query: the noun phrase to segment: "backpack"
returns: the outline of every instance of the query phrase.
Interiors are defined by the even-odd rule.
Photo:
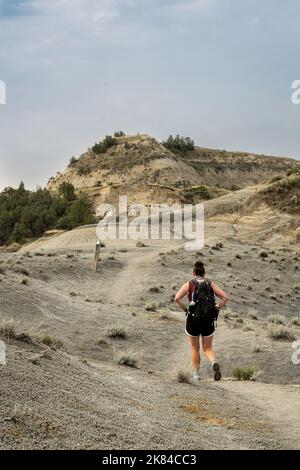
[[[199,323],[210,323],[214,321],[217,321],[219,312],[215,305],[216,304],[214,291],[211,286],[211,280],[205,280],[200,282],[195,279],[190,281],[190,290],[193,286],[192,296],[191,294],[191,300],[188,311],[188,316],[193,319]]]

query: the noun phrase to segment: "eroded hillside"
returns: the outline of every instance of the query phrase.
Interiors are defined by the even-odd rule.
[[[48,189],[55,191],[63,181],[67,181],[73,184],[78,192],[82,192],[90,198],[95,207],[101,202],[115,202],[120,194],[127,194],[130,202],[153,203],[169,203],[176,202],[195,203],[224,195],[230,191],[267,181],[275,177],[284,176],[293,167],[300,165],[293,159],[207,149],[198,147],[184,154],[174,153],[166,148],[154,138],[147,135],[116,137],[116,143],[104,153],[96,154],[91,148],[78,158],[73,160],[65,170],[49,180]]]

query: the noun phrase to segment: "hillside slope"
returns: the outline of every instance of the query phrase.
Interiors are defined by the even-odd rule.
[[[207,245],[201,252],[209,274],[229,292],[230,308],[220,314],[215,343],[223,374],[222,382],[213,382],[210,365],[203,357],[200,382],[180,383],[176,378],[179,371],[190,374],[190,353],[184,329],[184,314],[174,305],[174,294],[183,281],[190,277],[195,254],[184,250],[180,241],[172,244],[168,241],[147,242],[147,247],[140,248],[125,240],[122,246],[113,242],[104,247],[98,272],[91,271],[96,230],[92,227],[73,231],[28,246],[15,254],[3,254],[0,276],[0,320],[15,318],[18,336],[7,338],[7,364],[1,370],[0,392],[2,396],[0,440],[1,449],[288,449],[299,448],[299,374],[291,359],[292,345],[290,340],[280,341],[269,337],[268,314],[281,314],[295,336],[299,337],[300,327],[293,323],[300,297],[299,288],[294,279],[296,253],[292,251],[272,250],[267,258],[261,257],[257,247],[236,241],[224,240],[221,248],[217,250],[208,230]],[[251,367],[257,370],[256,382],[239,382],[232,380],[233,367]],[[124,327],[127,337],[118,340],[108,334],[110,327]],[[125,355],[137,359],[137,368],[119,365],[117,360]],[[44,341],[45,336],[59,340],[62,348],[49,347]],[[157,302],[157,309],[151,312],[144,307],[152,302]],[[280,299],[273,296],[280,284]],[[285,283],[278,282],[278,268]]]
[[[249,185],[267,181],[276,176],[284,176],[291,167],[300,165],[293,159],[207,149],[198,147],[184,155],[171,152],[155,139],[147,135],[117,137],[116,144],[100,155],[95,154],[91,149],[72,162],[65,170],[49,180],[48,187],[51,191],[57,191],[60,184],[65,181],[72,183],[78,192],[82,192],[89,197],[95,207],[102,202],[117,202],[119,194],[127,194],[130,202],[153,203],[194,203],[223,195],[230,190],[244,187]]]

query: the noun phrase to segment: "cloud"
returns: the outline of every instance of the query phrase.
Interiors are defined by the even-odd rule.
[[[20,64],[29,66],[35,63],[45,64],[60,63],[60,58],[77,55],[80,51],[88,47],[92,48],[97,45],[103,47],[106,41],[114,40],[114,32],[120,33],[115,28],[111,28],[111,22],[121,17],[121,7],[128,4],[128,0],[23,0],[10,2],[10,8],[9,12],[0,8],[0,40],[3,45],[0,55],[1,62]]]
[[[30,0],[23,0],[16,5],[15,10],[22,15],[27,15],[38,22],[44,20],[49,31],[54,25],[55,29],[60,27],[65,29],[69,34],[70,30],[74,34],[78,31],[86,31],[92,33],[97,33],[107,21],[120,15],[120,0]]]
[[[119,15],[119,7],[118,9],[119,2],[116,0],[89,0],[88,2],[85,0],[26,0],[19,3],[19,8],[25,12],[41,15],[54,16],[59,20],[63,18],[69,20],[70,23],[90,22],[92,25]]]
[[[173,13],[195,13],[200,12],[209,7],[211,7],[215,5],[215,0],[181,0],[183,1],[178,1],[173,3],[170,8]]]

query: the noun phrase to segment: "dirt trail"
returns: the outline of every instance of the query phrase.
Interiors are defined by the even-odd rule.
[[[295,448],[299,447],[300,441],[300,403],[299,386],[295,385],[294,386],[251,382],[242,382],[232,381],[225,378],[221,383],[215,383],[211,380],[203,379],[202,384],[206,383],[210,386],[218,390],[223,389],[232,392],[235,396],[247,401],[250,407],[254,405],[260,409],[262,414],[270,419],[276,429],[284,431],[282,438],[286,445],[291,444]],[[120,272],[116,281],[119,288],[119,296],[114,298],[115,301],[130,301],[133,296],[137,296],[145,287],[147,280],[147,264],[163,249],[163,245],[158,246],[149,246],[147,250],[132,256],[128,256],[127,263],[123,270]],[[187,367],[187,357],[189,357],[189,349],[187,345],[186,337],[182,337],[181,347],[175,341],[175,345],[171,340],[169,344],[174,347],[173,351],[169,351],[167,356],[162,355],[161,370],[166,372],[169,371],[172,364],[181,364]],[[174,311],[174,318],[180,319],[180,316]],[[224,331],[226,338],[226,342],[228,342],[228,331]],[[222,330],[217,334],[222,336]],[[206,364],[206,372],[208,369],[208,364]],[[165,250],[169,247],[166,243]],[[229,339],[234,342],[234,337]],[[258,422],[262,417],[258,416]]]
[[[216,335],[215,343],[224,378],[219,384],[213,381],[209,364],[203,359],[201,368],[202,380],[192,385],[175,381],[175,370],[187,371],[190,367],[189,346],[184,331],[184,316],[172,301],[177,288],[188,278],[195,254],[180,249],[181,243],[145,241],[146,247],[137,247],[135,242],[108,243],[102,254],[102,259],[97,274],[91,270],[95,240],[94,229],[85,228],[27,246],[20,252],[6,257],[0,284],[1,314],[8,318],[14,316],[22,328],[43,323],[41,333],[61,339],[65,348],[62,353],[50,351],[53,360],[41,359],[39,364],[33,364],[29,358],[42,347],[18,343],[9,345],[9,358],[0,387],[0,392],[5,398],[0,418],[9,416],[16,403],[33,408],[33,414],[18,424],[5,421],[5,427],[0,432],[0,448],[68,448],[76,443],[79,448],[238,449],[299,448],[299,386],[275,385],[277,370],[283,383],[296,383],[295,372],[290,360],[290,343],[268,341],[263,317],[252,321],[246,314],[242,324],[234,317],[229,321],[221,320]],[[231,306],[241,306],[243,297],[249,301],[250,295],[245,290],[249,276],[257,275],[257,263],[275,278],[274,264],[261,261],[253,248],[231,241],[225,241],[223,250],[214,250],[209,246],[203,249],[203,258],[216,279],[231,293],[245,295],[232,295]],[[251,366],[255,360],[264,373],[257,382],[235,382],[229,380],[233,365]],[[131,349],[140,355],[137,369],[117,365],[116,357]],[[35,428],[40,425],[40,415],[48,422],[54,422],[63,433],[36,437]],[[110,338],[107,334],[108,326],[119,324],[128,332],[126,340]],[[253,294],[265,307],[267,300],[259,295],[268,286],[262,282],[253,284]],[[210,241],[223,230],[223,225],[216,222],[210,225]],[[291,285],[294,274],[290,269],[292,255],[286,254],[286,275]],[[158,311],[146,311],[145,304],[154,301],[159,303]],[[275,312],[281,312],[290,305],[283,298]],[[262,352],[253,356],[252,343],[259,342]],[[160,318],[163,311],[170,316],[166,319]],[[232,269],[223,263],[231,259]],[[13,437],[22,430],[20,440]],[[281,251],[273,257],[283,258]],[[267,372],[272,363],[272,374]]]
[[[157,255],[161,248],[161,247],[154,246],[140,249],[143,251],[137,253],[133,257],[131,253],[126,257],[125,266],[122,270],[119,271],[114,280],[114,288],[107,291],[107,300],[113,303],[123,303],[130,302],[142,292],[148,282],[147,275],[147,264]]]
[[[284,438],[288,442],[293,444],[295,448],[299,448],[300,442],[300,402],[299,385],[290,385],[268,384],[253,382],[247,382],[223,381],[221,384],[222,388],[240,395],[253,404],[260,407],[265,415],[269,417],[282,431]]]

